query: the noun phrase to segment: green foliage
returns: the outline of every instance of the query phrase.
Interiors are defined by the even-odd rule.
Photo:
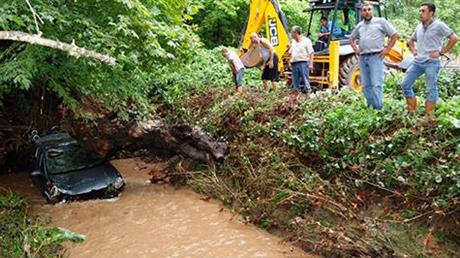
[[[193,19],[191,23],[196,25],[197,33],[208,48],[213,48],[220,45],[237,46],[246,19],[249,12],[249,1],[245,0],[231,0],[227,1],[213,0],[196,0],[194,2],[199,10],[194,14],[192,15]]]
[[[208,48],[214,48],[220,45],[232,46],[237,47],[242,35],[242,31],[249,13],[249,7],[250,1],[246,0],[231,0],[227,1],[213,0],[195,0],[194,2],[199,11],[193,14],[191,23],[196,27],[196,32]],[[285,14],[289,26],[295,25],[299,25],[306,30],[307,16],[303,11],[308,6],[307,2],[295,0],[281,0],[280,5],[281,9]]]
[[[420,0],[387,0],[387,14],[389,19],[396,27],[403,39],[409,39],[419,22],[418,17],[418,13],[420,4],[427,2],[435,3],[436,7],[436,11],[435,18],[437,18],[444,22],[458,34],[460,33],[460,21],[457,17],[457,15],[460,11],[460,6],[456,0],[436,0],[432,1]],[[454,49],[454,53],[459,54],[460,52],[460,47],[458,44]]]
[[[0,257],[62,257],[64,254],[64,250],[60,244],[66,241],[81,242],[85,240],[85,236],[81,235],[59,227],[49,228],[44,226],[42,222],[28,214],[27,209],[27,204],[23,198],[14,193],[9,193],[5,194],[0,194],[0,221],[3,221],[0,225],[0,239],[3,239],[0,243]]]
[[[292,26],[296,25],[301,27],[303,32],[307,31],[308,22],[309,20],[309,15],[303,10],[307,9],[308,5],[307,1],[289,0],[281,0],[280,3],[280,7],[281,9],[284,13],[286,17],[288,24],[288,26],[292,27]]]
[[[164,1],[143,1],[120,0],[116,1],[98,1],[94,2],[82,1],[63,2],[57,1],[31,1],[34,8],[45,23],[39,25],[44,37],[66,42],[74,41],[79,46],[113,56],[117,58],[117,64],[114,68],[89,59],[76,59],[56,50],[18,43],[4,45],[0,54],[0,100],[12,89],[26,90],[32,87],[45,86],[75,110],[82,98],[87,97],[97,101],[103,106],[125,117],[135,116],[139,113],[132,114],[131,103],[136,103],[142,114],[148,113],[148,96],[152,89],[152,79],[161,76],[159,66],[169,71],[177,69],[193,55],[191,51],[199,46],[198,39],[184,23],[190,17],[184,14],[187,10],[189,1],[185,0],[172,2]],[[25,1],[2,1],[1,9],[0,29],[15,30],[36,33],[32,15]]]
[[[196,55],[184,66],[180,70],[168,71],[167,67],[159,68],[162,74],[152,81],[154,88],[152,95],[155,96],[153,100],[157,103],[161,103],[161,106],[170,106],[174,108],[182,105],[183,102],[189,100],[191,95],[200,95],[211,89],[233,89],[234,85],[231,71],[228,62],[221,54],[220,47],[213,49],[200,49],[196,51]],[[259,69],[246,69],[244,79],[244,87],[253,87],[255,84],[261,86],[260,73]],[[178,120],[186,122],[193,116],[191,111],[183,108],[181,110],[182,117],[171,113],[167,119],[173,122],[178,122]]]

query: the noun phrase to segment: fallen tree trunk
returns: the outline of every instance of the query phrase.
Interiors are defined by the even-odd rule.
[[[182,156],[210,164],[222,161],[229,153],[228,147],[225,143],[217,141],[207,134],[188,125],[170,125],[158,120],[125,124],[121,123],[116,119],[110,120],[106,118],[101,118],[96,125],[90,125],[89,123],[73,121],[69,129],[70,133],[86,146],[104,156],[112,155],[114,152],[125,151],[133,153],[142,149],[158,153],[174,155],[178,154]]]
[[[37,45],[39,45],[68,52],[72,56],[79,57],[83,56],[84,57],[92,58],[106,63],[110,65],[116,65],[116,59],[107,55],[102,54],[76,46],[74,43],[69,44],[41,37],[41,35],[37,34],[31,34],[18,31],[0,31],[0,40],[8,40],[19,41]]]

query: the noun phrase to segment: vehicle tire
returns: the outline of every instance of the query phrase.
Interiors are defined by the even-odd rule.
[[[60,198],[56,196],[52,197],[45,196],[46,200],[48,204],[56,204],[60,202],[61,200]]]
[[[358,57],[355,55],[351,55],[343,60],[340,65],[339,72],[339,79],[341,86],[342,87],[346,87],[352,90],[357,92],[361,92],[362,90],[362,86],[360,80],[360,70]]]
[[[45,197],[48,203],[51,204],[55,204],[60,202],[61,200],[58,190],[56,186],[53,186],[49,188],[45,194]]]

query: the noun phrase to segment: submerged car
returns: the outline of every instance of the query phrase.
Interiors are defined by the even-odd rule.
[[[35,150],[33,156],[33,170],[31,174],[32,181],[40,190],[48,202],[55,203],[61,201],[100,198],[104,199],[117,197],[124,187],[125,183],[121,175],[108,161],[101,158],[95,153],[85,149],[73,138],[66,132],[59,132],[46,135],[42,137],[34,136]]]

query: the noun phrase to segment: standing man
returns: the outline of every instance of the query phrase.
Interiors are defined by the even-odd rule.
[[[445,23],[433,18],[436,8],[434,4],[430,3],[425,3],[420,6],[419,13],[420,25],[419,23],[408,43],[411,50],[415,58],[414,62],[408,70],[402,83],[403,94],[406,98],[408,113],[414,113],[416,109],[417,103],[413,89],[413,85],[416,79],[425,73],[426,77],[426,84],[427,98],[425,104],[425,116],[429,122],[435,120],[434,112],[435,106],[438,99],[438,90],[437,81],[440,68],[440,62],[439,57],[450,51],[458,41],[458,37]],[[442,40],[447,37],[448,41],[445,47],[442,47]],[[415,49],[415,42],[417,42],[417,46]]]
[[[274,49],[270,44],[268,40],[264,38],[260,38],[256,33],[252,33],[250,37],[251,43],[250,47],[254,47],[258,48],[260,55],[262,58],[264,63],[263,67],[262,78],[265,90],[269,90],[268,84],[271,80],[273,89],[275,89],[279,80],[278,63],[279,59]]]
[[[236,92],[241,93],[242,93],[242,89],[244,72],[244,66],[237,54],[232,51],[230,51],[226,48],[224,46],[221,51],[223,56],[227,59],[230,67],[232,71],[233,77],[235,84],[236,89],[235,87]]]
[[[291,60],[290,60],[292,71],[292,78],[293,88],[295,91],[295,100],[298,100],[301,92],[300,85],[302,81],[305,86],[307,93],[307,98],[310,97],[311,91],[310,83],[307,79],[308,75],[308,69],[313,70],[313,61],[314,51],[312,45],[311,39],[302,36],[301,29],[299,26],[294,26],[291,31],[292,40],[290,47]]]
[[[399,36],[393,26],[383,18],[373,17],[373,4],[364,4],[361,10],[361,15],[363,19],[355,28],[352,32],[350,39],[350,43],[352,47],[359,59],[361,74],[361,82],[363,86],[363,91],[369,107],[379,110],[383,109],[383,93],[384,71],[384,59],[394,45]],[[386,37],[390,37],[387,46],[384,46],[384,41]],[[356,43],[357,39],[359,42],[359,48]]]

